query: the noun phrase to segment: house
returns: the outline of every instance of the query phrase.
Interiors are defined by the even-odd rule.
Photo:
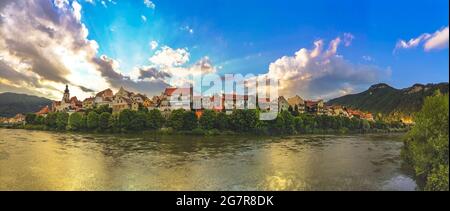
[[[88,109],[93,109],[95,106],[95,98],[93,97],[89,97],[91,98],[87,98],[83,101],[82,106],[83,104],[83,108]]]
[[[35,115],[42,116],[46,117],[48,114],[49,112],[50,114],[50,110],[49,106],[44,106],[46,107],[41,108],[41,110],[35,113],[37,114]]]
[[[305,101],[305,111],[308,113],[315,114],[319,115],[324,114],[324,102],[323,100],[319,100],[317,101]]]
[[[284,111],[288,111],[289,109],[290,104],[289,103],[283,96],[280,96],[278,99],[278,111],[280,112]]]
[[[191,104],[192,98],[193,88],[184,88],[170,87],[165,89],[165,90],[161,95],[160,108],[158,108],[162,111],[170,111],[179,109],[190,110],[191,110]]]
[[[300,113],[305,113],[306,110],[305,105],[305,100],[300,97],[301,96],[296,95],[295,97],[290,98],[287,100],[289,105],[293,110],[297,110]]]
[[[93,105],[95,107],[99,107],[105,105],[109,105],[107,106],[112,107],[112,104],[114,95],[112,90],[111,89],[107,89],[105,90],[100,92],[96,94]]]
[[[25,117],[26,119],[25,115],[18,113],[20,114],[18,114],[14,117],[9,119],[7,123],[10,124],[25,124]]]
[[[113,113],[119,113],[124,110],[129,109],[131,109],[132,103],[131,99],[127,97],[123,96],[122,96],[116,95],[118,96],[114,96],[112,104],[112,107]]]
[[[55,112],[73,112],[78,111],[83,108],[83,103],[80,101],[75,97],[70,98],[70,92],[68,88],[68,85],[66,85],[66,88],[64,92],[63,97],[61,101],[53,101],[52,106],[52,111]]]

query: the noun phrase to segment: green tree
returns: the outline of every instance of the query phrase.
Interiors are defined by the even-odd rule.
[[[185,110],[181,109],[176,110],[172,111],[169,117],[168,122],[168,126],[173,128],[175,130],[182,130],[183,128],[183,121]]]
[[[424,104],[420,112],[418,112],[415,118],[415,125],[408,133],[405,137],[405,145],[402,151],[402,156],[414,169],[420,188],[427,190],[449,190],[449,117],[449,98],[448,94],[445,95],[437,94],[435,96],[429,97],[425,100]]]
[[[190,131],[198,127],[198,122],[197,115],[192,111],[185,111],[183,115],[183,123],[182,130]]]
[[[122,111],[121,111],[118,118],[118,125],[121,130],[129,130],[130,128],[131,123],[133,118],[134,118],[134,114],[131,110],[127,109]]]
[[[69,114],[65,112],[59,112],[57,113],[56,124],[56,128],[59,130],[65,130],[68,124]]]
[[[136,111],[132,111],[131,114],[132,116],[129,127],[127,128],[130,130],[136,131],[140,131],[144,129],[146,125],[146,113],[141,111],[137,112]]]
[[[77,112],[70,115],[69,120],[69,127],[67,127],[71,130],[78,131],[84,129],[85,124],[83,122],[83,116],[82,114]]]
[[[217,124],[217,117],[216,112],[215,112],[211,110],[205,110],[199,120],[199,124],[201,128],[206,130],[210,130],[215,128]]]
[[[229,117],[225,112],[221,112],[217,114],[216,119],[216,123],[215,128],[219,129],[220,130],[226,130],[230,129],[229,126]]]
[[[109,105],[102,105],[98,107],[95,110],[96,113],[100,115],[101,114],[107,112],[105,113],[110,113],[111,115],[112,111],[112,108],[109,107]]]
[[[155,109],[154,110],[150,110],[146,115],[146,128],[150,129],[151,130],[156,130],[161,129],[164,123],[164,118],[159,110]]]
[[[50,113],[46,116],[45,121],[46,126],[48,126],[50,128],[56,128],[57,113],[51,112],[53,113]]]
[[[99,128],[104,131],[105,130],[109,129],[111,127],[110,123],[111,115],[112,117],[111,113],[107,112],[102,112],[104,113],[101,113],[99,117],[98,124]]]
[[[27,115],[26,113],[25,120],[26,124],[32,125],[36,124],[36,121],[37,115],[33,113],[28,113]]]
[[[230,122],[232,126],[233,130],[237,131],[238,132],[250,132],[255,130],[253,129],[256,129],[257,124],[259,120],[259,117],[256,110],[234,110],[230,117]]]
[[[45,123],[45,117],[44,116],[40,116],[40,115],[36,117],[36,122],[34,122],[38,125],[44,125]]]
[[[94,130],[98,128],[99,122],[99,115],[95,112],[94,111],[90,112],[87,116],[87,128],[91,130]]]

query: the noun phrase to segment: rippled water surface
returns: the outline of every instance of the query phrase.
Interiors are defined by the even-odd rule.
[[[410,175],[406,174],[401,168],[400,150],[403,144],[399,135],[312,136],[299,136],[283,138],[219,137],[204,138],[179,136],[160,137],[144,136],[71,134],[34,131],[0,129],[0,190],[414,190],[416,186]]]

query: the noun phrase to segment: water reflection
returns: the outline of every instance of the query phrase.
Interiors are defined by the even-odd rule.
[[[0,190],[7,190],[414,190],[415,184],[400,168],[401,163],[399,155],[402,144],[397,136],[305,136],[281,138],[221,137],[158,137],[146,136],[63,134],[47,132],[0,129]]]

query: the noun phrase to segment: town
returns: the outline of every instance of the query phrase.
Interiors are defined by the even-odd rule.
[[[170,115],[171,111],[182,109],[195,112],[197,119],[201,117],[206,108],[218,112],[224,112],[229,114],[234,110],[239,108],[244,109],[253,109],[268,110],[270,99],[266,98],[261,99],[256,96],[248,96],[233,94],[227,94],[211,96],[195,96],[193,93],[193,88],[185,88],[169,87],[164,90],[161,95],[150,98],[143,94],[127,91],[122,86],[116,94],[109,88],[81,101],[75,96],[71,97],[68,85],[67,84],[61,101],[53,101],[52,105],[44,107],[34,114],[44,117],[51,112],[64,112],[69,114],[76,113],[85,113],[87,110],[105,106],[112,109],[112,113],[119,113],[125,110],[137,111],[141,109],[154,110],[159,110],[166,118]],[[340,117],[353,118],[361,119],[373,122],[374,118],[371,113],[345,107],[338,105],[326,105],[324,100],[306,100],[297,95],[293,97],[287,98],[283,96],[278,97],[277,106],[278,112],[288,111],[292,113]],[[0,123],[5,124],[25,124],[26,114],[18,114],[14,117],[10,118],[0,118]]]

